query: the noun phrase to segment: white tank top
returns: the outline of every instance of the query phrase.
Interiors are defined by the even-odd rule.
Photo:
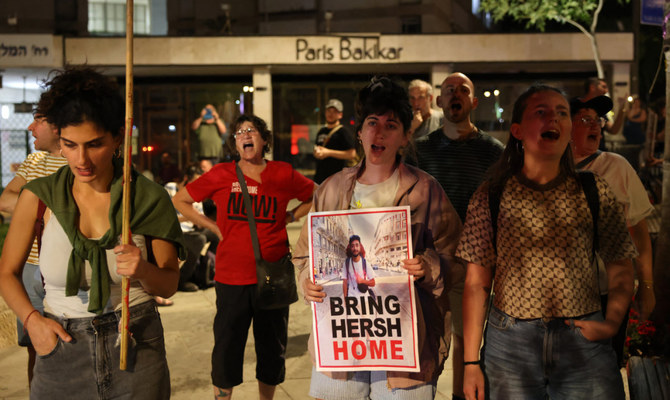
[[[73,247],[58,220],[52,213],[43,230],[40,258],[40,270],[44,278],[46,295],[44,301],[44,307],[45,311],[57,316],[65,318],[78,318],[95,316],[95,314],[88,311],[89,295],[89,290],[79,289],[78,294],[74,296],[65,296],[65,290],[68,264]],[[116,273],[116,254],[110,249],[106,251],[108,268],[111,279],[110,288],[110,298],[102,313],[120,310],[121,306],[121,285],[122,277]],[[150,300],[152,296],[145,291],[139,281],[131,279],[130,283],[129,306],[133,306]],[[136,246],[140,248],[143,259],[147,260],[147,251],[144,235],[133,235],[132,239]],[[90,262],[85,261],[85,281],[90,287],[91,271]]]

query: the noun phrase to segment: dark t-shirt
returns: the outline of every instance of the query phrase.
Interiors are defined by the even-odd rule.
[[[316,145],[323,146],[329,149],[336,150],[349,150],[355,148],[355,142],[353,134],[345,126],[341,126],[330,138],[324,146],[324,144],[331,130],[330,128],[324,127],[317,133],[316,140]],[[316,160],[316,170],[314,180],[317,184],[321,184],[328,177],[342,170],[346,165],[346,160],[337,159],[332,157],[329,157],[322,160]]]
[[[434,176],[441,185],[463,222],[464,221],[471,196],[483,181],[489,168],[498,160],[503,150],[503,145],[496,139],[479,130],[474,136],[464,140],[452,140],[443,133],[442,129],[438,129],[430,134],[423,140],[416,141],[416,146],[418,161],[418,167]]]

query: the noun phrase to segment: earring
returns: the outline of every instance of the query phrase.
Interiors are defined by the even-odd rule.
[[[120,159],[121,157],[121,151],[120,147],[117,147],[114,153],[114,157]]]
[[[523,149],[524,151],[523,144],[521,141],[517,141],[516,144],[516,149],[519,154],[523,154]]]

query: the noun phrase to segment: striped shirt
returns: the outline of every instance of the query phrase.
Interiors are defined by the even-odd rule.
[[[503,150],[502,144],[496,139],[478,130],[474,135],[462,140],[452,140],[443,133],[442,128],[434,131],[427,136],[416,141],[416,148],[418,163],[418,167],[435,177],[442,187],[460,217],[461,221],[465,221],[468,204],[472,195],[484,179],[490,166],[498,160]]]
[[[55,172],[61,167],[68,164],[65,158],[58,156],[54,156],[47,152],[36,152],[27,156],[18,169],[16,175],[21,177],[29,182],[37,178],[49,175]],[[39,255],[37,243],[37,239],[33,243],[30,254],[27,260],[29,264],[39,265]]]

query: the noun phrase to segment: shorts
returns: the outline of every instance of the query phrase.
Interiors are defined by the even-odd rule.
[[[45,295],[45,291],[43,286],[41,274],[38,265],[26,263],[23,269],[22,278],[22,282],[30,301],[34,308],[38,310],[42,315],[44,312],[43,302]],[[32,345],[28,334],[24,332],[23,323],[17,317],[17,334],[19,346],[27,347]]]
[[[486,378],[487,392],[491,399],[580,399],[623,400],[625,396],[622,378],[610,340],[590,341],[583,336],[580,328],[574,325],[574,320],[589,321],[604,321],[601,311],[579,317],[569,318],[558,318],[547,321],[540,319],[517,319],[492,306],[488,318],[481,358],[484,362],[483,369]]]
[[[403,388],[389,389],[387,382],[386,371],[360,371],[352,372],[353,377],[347,380],[333,379],[324,374],[319,372],[313,367],[312,372],[309,395],[316,398],[327,400],[419,400],[435,399],[436,391],[436,383],[429,382],[408,388]]]
[[[273,310],[255,310],[256,296],[256,285],[229,285],[216,282],[215,287],[217,297],[216,302],[217,310],[214,322],[214,336],[215,342],[212,354],[212,384],[220,388],[231,388],[242,383],[244,356],[249,328],[253,321],[253,330],[257,363],[256,368],[256,379],[268,385],[277,385],[283,382],[285,378],[285,354],[286,350],[289,307]]]

